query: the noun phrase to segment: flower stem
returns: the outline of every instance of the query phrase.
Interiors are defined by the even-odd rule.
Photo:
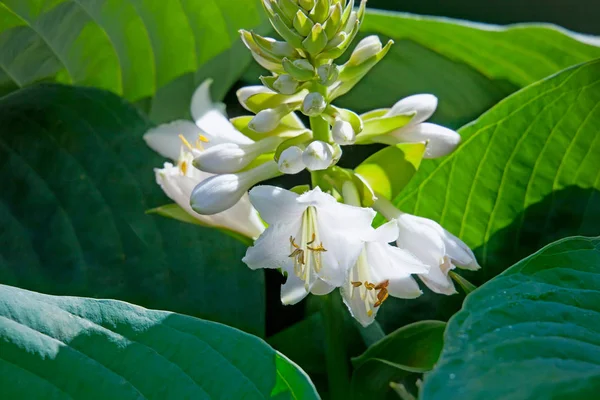
[[[350,398],[350,371],[347,352],[346,354],[346,342],[343,332],[345,331],[344,322],[343,305],[338,291],[335,291],[323,297],[322,313],[325,330],[326,366],[329,388],[329,392],[331,400],[345,400]]]
[[[320,116],[316,116],[310,117],[310,122],[311,128],[313,132],[313,139],[318,140],[331,144],[332,140],[329,123],[325,119],[319,115]]]

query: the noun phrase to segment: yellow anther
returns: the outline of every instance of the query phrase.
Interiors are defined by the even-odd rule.
[[[205,136],[201,134],[198,135],[198,140],[202,142],[207,143],[209,142],[209,139]]]
[[[378,290],[387,288],[389,284],[389,279],[378,284],[373,288],[376,290]]]
[[[188,167],[188,163],[186,161],[182,161],[179,166],[179,168],[181,172],[184,176],[187,175]]]
[[[181,134],[179,134],[179,137],[182,142],[190,151],[194,149],[193,148],[186,138]]]
[[[298,249],[299,249],[299,247],[295,242],[295,240],[291,235],[289,239],[291,245],[295,248]]]
[[[350,283],[353,285],[351,286],[356,287],[360,287],[362,284],[362,282],[354,281]]]
[[[307,246],[307,250],[308,249],[315,252],[324,252],[328,251],[324,248],[322,242],[318,247],[314,248],[314,247]]]
[[[311,241],[307,242],[307,245],[310,245],[315,242],[316,238],[316,234],[314,233],[312,233],[312,236]]]
[[[389,295],[388,291],[387,289],[383,289],[379,291],[377,295],[377,299],[383,303],[383,301],[385,301]]]
[[[373,314],[373,310],[368,310],[367,313],[367,314],[370,318]]]
[[[376,287],[375,286],[373,283],[365,282],[365,286],[368,290],[372,290]]]

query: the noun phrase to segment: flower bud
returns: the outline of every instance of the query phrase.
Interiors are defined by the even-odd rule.
[[[330,7],[330,0],[317,0],[315,5],[310,12],[309,15],[312,21],[322,24],[326,21],[329,15]]]
[[[357,66],[363,63],[370,58],[376,56],[383,48],[382,44],[378,36],[374,35],[365,38],[359,42],[352,54],[346,66]]]
[[[333,158],[333,150],[332,146],[322,141],[313,141],[304,151],[302,156],[302,160],[308,169],[313,171],[326,169],[332,164]]]
[[[267,133],[275,129],[279,124],[282,118],[298,107],[299,103],[293,104],[281,104],[280,106],[270,109],[265,109],[256,114],[248,124],[248,127],[252,130],[259,133]]]
[[[309,11],[315,6],[315,4],[316,0],[298,0],[298,3],[304,10]]]
[[[317,73],[319,77],[319,83],[325,86],[329,86],[334,83],[337,79],[339,75],[339,71],[337,66],[333,64],[326,64],[321,66],[317,69]]]
[[[305,115],[310,116],[316,116],[321,114],[326,108],[327,104],[324,98],[321,94],[316,92],[312,92],[307,95],[304,99],[301,110]]]
[[[252,186],[261,181],[275,177],[279,174],[277,163],[274,161],[269,161],[251,170],[235,174],[226,174],[213,176],[203,181],[195,187],[191,194],[190,205],[193,210],[202,215],[212,215],[226,210],[235,205]]]
[[[409,125],[392,132],[389,135],[395,138],[398,143],[427,143],[424,158],[431,159],[444,156],[454,151],[460,142],[461,137],[457,132],[439,125],[428,123],[421,123],[414,125]]]
[[[313,27],[309,35],[302,41],[302,45],[305,50],[311,55],[317,55],[327,46],[328,42],[327,35],[323,30],[323,26],[317,22]]]
[[[298,91],[299,87],[299,82],[297,81],[289,75],[284,74],[279,76],[273,83],[273,88],[280,93],[286,95],[290,95],[294,94]]]
[[[350,123],[341,119],[336,119],[332,129],[332,136],[335,142],[340,145],[348,145],[354,143],[356,138],[356,134]]]
[[[397,102],[388,112],[385,116],[394,116],[404,114],[416,113],[410,122],[410,125],[414,125],[422,122],[428,119],[435,111],[437,107],[438,101],[434,95],[428,94],[419,94],[404,98]]]
[[[309,35],[314,25],[314,23],[302,10],[298,10],[293,20],[293,25],[297,32],[301,35],[305,37]]]
[[[282,63],[284,70],[294,78],[299,81],[306,81],[314,78],[315,73],[314,68],[310,62],[304,59],[295,60],[293,62],[286,58],[282,59]]]
[[[302,171],[306,167],[302,161],[303,151],[300,147],[296,146],[291,146],[283,151],[280,156],[278,162],[279,171],[285,174],[296,174]]]
[[[200,170],[211,173],[220,174],[238,172],[247,166],[260,155],[265,153],[272,152],[284,140],[278,137],[269,137],[253,143],[244,145],[232,143],[225,143],[214,146],[200,152],[193,162],[193,165]]]

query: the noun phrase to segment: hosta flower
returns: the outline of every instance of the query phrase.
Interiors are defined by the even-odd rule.
[[[192,164],[194,158],[205,148],[217,143],[237,143],[241,145],[253,142],[233,128],[227,119],[220,111],[221,107],[212,103],[209,96],[210,81],[206,81],[195,92],[192,102],[192,114],[196,119],[196,123],[182,120],[162,125],[149,131],[143,136],[149,146],[160,154],[175,161],[176,165],[170,162],[165,163],[163,168],[155,168],[156,180],[167,196],[203,224],[228,229],[252,238],[258,237],[264,230],[264,226],[250,202],[246,193],[227,210],[210,216],[198,214],[190,208],[190,199],[193,189],[200,183],[208,179],[214,175],[195,169]]]
[[[436,97],[430,94],[420,94],[407,97],[397,102],[387,113],[384,117],[391,117],[403,114],[415,113],[414,117],[407,125],[395,130],[388,134],[396,139],[398,143],[409,143],[428,142],[424,158],[436,158],[441,157],[450,153],[457,147],[460,142],[460,136],[457,132],[439,125],[425,122],[436,110],[438,101]]]
[[[247,252],[243,260],[251,269],[264,268],[281,268],[287,275],[287,279],[282,288],[281,299],[284,304],[294,304],[300,301],[310,292],[317,294],[325,294],[342,285],[346,279],[348,271],[355,263],[362,249],[362,238],[372,230],[371,223],[375,213],[371,209],[351,206],[339,203],[331,196],[321,191],[318,187],[301,195],[274,186],[257,186],[250,191],[250,198],[260,215],[269,225],[267,229]]]
[[[473,253],[466,244],[432,220],[403,213],[400,213],[395,219],[400,229],[397,246],[410,252],[430,267],[429,273],[418,276],[433,292],[450,295],[456,293],[452,279],[449,275],[450,271],[456,267],[469,270],[476,270],[480,268]]]
[[[372,323],[380,307],[389,296],[401,298],[416,298],[422,293],[416,281],[412,278],[411,274],[424,274],[429,271],[429,267],[405,250],[389,245],[389,243],[397,240],[399,233],[397,222],[391,221],[372,232],[366,238],[360,254],[355,264],[350,270],[346,281],[341,290],[343,299],[353,316],[364,326]]]

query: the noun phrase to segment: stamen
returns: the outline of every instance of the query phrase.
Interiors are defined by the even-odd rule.
[[[389,280],[387,280],[385,281],[380,283],[373,288],[377,290],[378,290],[387,288],[389,284]]]
[[[191,151],[194,149],[185,137],[181,134],[179,134],[179,137],[180,139],[187,148]]]
[[[369,317],[373,316],[373,309],[372,311],[371,309],[367,311],[367,314]]]
[[[326,252],[327,250],[323,247],[323,243],[321,243],[318,247],[314,248],[309,246],[307,246],[308,249],[315,252]],[[308,243],[306,244],[310,244],[313,242],[311,241],[312,242]]]
[[[209,141],[209,139],[205,136],[201,134],[200,135],[199,133],[198,138],[201,142],[208,143]]]
[[[387,298],[389,294],[387,290],[388,289],[383,289],[377,293],[377,299],[381,301],[382,303]]]
[[[376,287],[375,286],[373,283],[365,282],[365,286],[368,290],[372,290]]]
[[[352,286],[356,288],[356,287],[360,287],[362,284],[362,282],[353,281],[352,283],[351,281]]]
[[[292,244],[293,248],[299,249],[299,247],[295,242],[295,240],[291,235],[289,239],[291,246]]]
[[[182,161],[179,166],[180,172],[185,176],[187,176],[188,166],[187,162],[186,161]]]

